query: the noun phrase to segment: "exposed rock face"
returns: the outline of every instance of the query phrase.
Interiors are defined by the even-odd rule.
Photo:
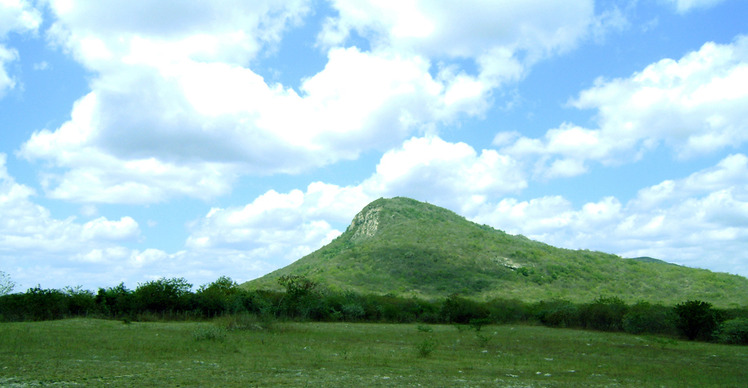
[[[353,230],[352,240],[359,240],[372,237],[376,234],[379,223],[379,214],[382,209],[381,207],[374,207],[370,209],[366,209],[355,216],[352,222],[348,228],[348,230]]]

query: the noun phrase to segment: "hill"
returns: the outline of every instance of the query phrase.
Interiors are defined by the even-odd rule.
[[[438,298],[455,293],[477,299],[506,298],[532,302],[557,298],[567,299],[576,302],[588,302],[600,296],[617,296],[629,302],[644,300],[655,303],[673,304],[692,299],[706,300],[719,307],[748,306],[748,279],[739,276],[674,265],[652,258],[624,259],[616,255],[585,250],[562,249],[471,222],[449,210],[407,198],[398,197],[390,199],[379,199],[369,204],[357,215],[344,233],[327,245],[287,266],[243,285],[251,289],[278,289],[277,279],[284,275],[303,275],[332,290]]]

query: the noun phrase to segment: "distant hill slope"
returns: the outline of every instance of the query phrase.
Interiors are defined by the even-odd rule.
[[[529,302],[559,298],[580,302],[588,302],[599,296],[617,296],[629,302],[643,300],[670,304],[692,299],[706,300],[719,307],[748,306],[748,279],[739,276],[674,265],[652,258],[623,259],[618,256],[599,252],[562,249],[471,222],[449,210],[407,198],[398,197],[390,199],[379,199],[369,204],[357,215],[344,233],[329,244],[285,267],[242,285],[252,289],[278,289],[277,278],[289,274],[303,275],[331,289],[368,293],[440,298],[455,293],[478,299],[511,298]]]

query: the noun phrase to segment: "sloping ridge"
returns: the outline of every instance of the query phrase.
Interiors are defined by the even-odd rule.
[[[284,275],[303,275],[332,290],[379,294],[391,294],[429,298],[442,298],[454,293],[478,299],[507,298],[530,302],[558,298],[587,303],[598,296],[617,296],[629,302],[644,300],[656,303],[677,303],[692,299],[706,300],[720,307],[748,306],[748,279],[740,276],[674,265],[651,258],[626,259],[601,252],[562,249],[471,222],[449,210],[407,198],[397,197],[373,201],[356,215],[345,232],[329,244],[287,266],[243,285],[252,289],[278,289],[277,279]]]

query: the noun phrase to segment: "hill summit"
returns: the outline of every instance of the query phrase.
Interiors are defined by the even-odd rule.
[[[447,209],[408,198],[397,197],[390,199],[378,199],[366,206],[353,219],[346,231],[329,244],[287,266],[243,285],[253,289],[278,289],[277,279],[284,275],[303,275],[329,289],[370,294],[391,294],[429,298],[441,298],[456,293],[476,299],[507,298],[530,302],[559,298],[580,302],[588,302],[600,296],[616,296],[630,302],[642,300],[664,303],[677,303],[692,299],[707,300],[716,306],[733,307],[748,305],[748,279],[740,276],[678,266],[651,258],[625,259],[615,255],[585,250],[562,249],[471,222]]]

